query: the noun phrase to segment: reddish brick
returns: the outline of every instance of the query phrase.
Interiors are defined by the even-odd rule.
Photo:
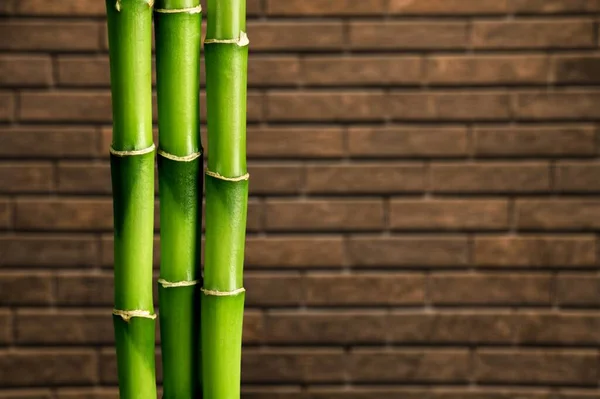
[[[535,13],[554,14],[575,12],[600,11],[600,1],[596,0],[510,0],[509,5],[509,11],[519,13]]]
[[[100,27],[98,23],[94,22],[64,21],[60,22],[50,21],[35,21],[3,20],[0,24],[0,36],[4,39],[0,43],[0,50],[56,51],[94,51],[100,49]]]
[[[50,273],[38,272],[16,272],[12,273],[6,272],[0,272],[0,304],[5,305],[48,305],[52,297],[52,281]]]
[[[475,129],[475,152],[477,156],[519,157],[542,156],[592,156],[596,154],[595,145],[595,132],[592,126],[581,126],[558,127],[550,126],[540,126],[530,127],[526,126],[514,127],[479,127]]]
[[[474,22],[472,37],[474,47],[479,49],[538,48],[582,48],[594,46],[594,30],[593,21],[589,19],[566,19],[562,20],[524,20],[502,21],[482,21]]]
[[[542,84],[548,80],[549,60],[547,56],[522,55],[514,56],[495,55],[489,56],[440,56],[432,57],[427,60],[427,80],[430,84],[451,85],[496,85],[519,84]]]
[[[313,274],[306,277],[306,300],[309,305],[323,306],[340,305],[396,305],[419,304],[423,303],[425,292],[425,280],[422,274],[411,273],[377,274],[356,274],[352,275],[336,274]],[[387,293],[382,297],[381,292]]]
[[[423,164],[361,164],[351,165],[321,164],[308,167],[306,185],[308,193],[336,193],[340,194],[359,193],[383,193],[416,192],[425,190],[425,169]]]
[[[298,194],[303,187],[304,173],[303,167],[299,164],[274,164],[270,163],[266,164],[259,164],[251,163],[249,166],[249,172],[252,178],[252,183],[249,185],[250,195],[261,194]]]
[[[354,49],[366,49],[370,50],[377,49],[413,50],[420,49],[457,49],[466,48],[468,41],[467,24],[463,22],[407,22],[385,21],[369,22],[355,21],[350,23],[349,34],[350,46]]]
[[[557,284],[557,300],[561,305],[590,306],[598,306],[600,303],[600,278],[596,275],[592,274],[572,273],[564,273],[558,275]]]
[[[536,268],[559,267],[593,267],[596,263],[596,239],[592,236],[497,236],[475,237],[474,260],[477,266],[488,267],[532,267]]]
[[[12,235],[0,237],[0,267],[74,267],[79,267],[97,264],[98,252],[98,246],[95,237],[89,236],[45,235]]]
[[[11,343],[13,334],[13,326],[12,315],[10,310],[0,308],[0,345],[8,344]]]
[[[246,304],[250,306],[297,306],[303,299],[301,277],[297,274],[284,274],[246,273],[244,277],[245,281],[246,295]]]
[[[539,274],[494,274],[490,273],[482,274],[446,273],[439,273],[432,276],[430,282],[431,299],[434,303],[442,305],[458,304],[463,305],[520,305],[549,304],[552,286],[550,276]]]
[[[60,158],[89,157],[94,156],[97,152],[97,130],[86,127],[81,128],[77,127],[58,127],[16,127],[4,128],[2,134],[4,139],[0,148],[0,156],[4,158]],[[0,110],[4,108],[0,104]],[[0,103],[2,98],[0,95]]]
[[[100,2],[93,0],[63,0],[59,2],[49,2],[42,0],[18,0],[16,3],[15,12],[20,15],[61,16],[105,16],[106,10],[105,5]]]
[[[550,172],[548,164],[540,162],[514,163],[489,163],[436,163],[431,166],[431,182],[433,191],[440,192],[471,192],[475,193],[488,192],[492,193],[539,192],[549,191],[550,185]]]
[[[110,93],[105,91],[99,92],[84,92],[64,91],[62,92],[28,92],[22,93],[20,97],[21,105],[19,116],[21,120],[40,122],[58,121],[101,122],[111,122],[111,106]]]
[[[315,231],[364,230],[375,230],[383,227],[383,205],[381,201],[375,200],[312,200],[308,201],[288,200],[267,200],[266,205],[266,228],[270,230],[311,230]]]
[[[58,69],[57,75],[58,77],[58,84],[62,86],[109,86],[110,82],[110,74],[109,61],[106,56],[87,57],[81,56],[60,56],[56,64]]]
[[[343,27],[341,22],[252,22],[248,24],[249,36],[252,42],[252,49],[258,51],[288,50],[292,47],[295,51],[304,50],[329,50],[342,48],[343,42]]]
[[[300,79],[300,62],[298,58],[293,56],[272,56],[264,57],[256,56],[248,65],[248,82],[249,86],[276,86],[295,85],[299,83]]]
[[[58,191],[63,193],[100,194],[111,194],[111,184],[110,165],[105,163],[69,162],[60,162],[58,165]]]
[[[6,92],[0,92],[0,121],[8,121],[12,120],[15,114],[15,102],[14,97],[12,93]]]
[[[600,226],[600,201],[593,199],[540,199],[524,200],[518,200],[516,204],[517,224],[519,229],[542,229],[565,230],[597,230]]]
[[[600,75],[599,71],[600,67],[600,56],[578,55],[558,55],[554,57],[553,70],[553,79],[556,83],[579,84],[596,84],[600,83]]]
[[[350,237],[348,244],[348,255],[351,265],[359,267],[399,267],[403,266],[414,267],[422,267],[463,266],[467,264],[467,240],[463,237],[437,237],[433,236],[423,237]]]
[[[112,273],[108,274],[90,274],[78,272],[70,272],[66,273],[62,273],[57,277],[56,284],[56,292],[58,304],[71,306],[76,305],[101,306],[109,306],[113,304],[113,278]]]
[[[18,199],[16,207],[16,224],[18,229],[37,230],[85,230],[89,231],[106,230],[112,229],[113,220],[112,215],[112,202],[108,199],[63,199],[53,199]]]
[[[0,163],[0,174],[3,178],[0,182],[0,192],[9,193],[27,193],[48,192],[52,190],[54,186],[54,173],[53,166],[49,163],[41,163]]]
[[[361,56],[345,57],[323,56],[304,58],[302,64],[302,80],[304,84],[322,86],[350,86],[373,85],[381,86],[396,85],[418,85],[422,79],[422,72],[421,59],[417,57],[391,57]]]
[[[568,91],[525,91],[516,94],[516,106],[515,110],[517,118],[525,120],[552,119],[570,119],[578,121],[585,119],[597,119],[600,115],[600,111],[597,106],[600,102],[600,92],[589,90],[572,90]]]
[[[374,0],[358,2],[351,0],[337,0],[332,2],[331,0],[313,0],[309,1],[297,0],[267,0],[266,7],[268,15],[283,16],[292,16],[296,15],[307,16],[346,15],[363,15],[382,14],[385,9],[385,0]]]
[[[450,127],[411,128],[397,127],[351,127],[348,132],[348,146],[350,155],[358,157],[423,157],[427,158],[436,157],[457,157],[467,155],[467,138],[466,129]]]
[[[341,267],[343,262],[343,253],[342,238],[326,236],[321,237],[317,236],[306,237],[300,236],[292,237],[288,236],[282,237],[270,236],[266,238],[258,237],[248,237],[246,241],[245,266],[252,268],[255,267],[278,268],[282,269],[287,268]]]
[[[405,381],[417,383],[422,382],[454,382],[467,381],[470,369],[470,356],[467,350],[443,349],[432,350],[412,349],[394,349],[390,350],[372,349],[358,349],[351,352],[348,366],[350,375],[353,381],[368,382],[390,382]]]
[[[393,13],[405,15],[415,14],[416,15],[429,15],[444,14],[457,15],[468,14],[499,14],[506,13],[507,9],[507,0],[429,0],[425,1],[419,0],[390,0],[389,7],[389,11]]]
[[[306,128],[295,127],[281,128],[274,127],[264,128],[256,128],[250,127],[248,131],[247,148],[248,156],[258,158],[330,158],[342,156],[344,151],[343,146],[343,133],[341,129],[330,127]]]
[[[52,68],[50,56],[20,55],[0,55],[0,85],[5,87],[10,86],[19,87],[42,86],[47,86],[51,84],[52,80]]]
[[[285,91],[267,93],[267,119],[273,121],[293,121],[297,120],[316,121],[357,121],[380,120],[386,116],[385,97],[381,91],[350,91],[346,92],[332,91],[305,92]]]
[[[491,230],[506,229],[508,225],[508,202],[504,200],[489,199],[483,200],[404,200],[399,199],[391,201],[390,214],[390,228],[404,230]]]
[[[532,349],[507,350],[495,349],[482,349],[476,353],[476,377],[478,382],[493,383],[533,383],[592,385],[597,385],[598,364],[596,351],[576,350],[565,351]]]
[[[557,190],[563,192],[596,192],[600,191],[600,182],[597,178],[600,174],[600,163],[593,161],[564,161],[556,164],[555,169],[555,176],[554,183]]]
[[[534,312],[528,312],[518,314],[518,327],[517,340],[521,343],[543,344],[580,345],[597,345],[600,341],[600,315],[589,313],[554,313],[546,312],[542,313]]]

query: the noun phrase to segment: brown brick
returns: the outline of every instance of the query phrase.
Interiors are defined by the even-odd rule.
[[[53,399],[49,390],[35,389],[22,389],[8,390],[4,389],[0,394],[0,399]]]
[[[302,166],[296,163],[292,164],[259,164],[251,163],[249,166],[249,172],[252,177],[252,183],[249,185],[250,195],[261,194],[298,194],[302,188],[304,177],[304,171]]]
[[[257,128],[250,127],[248,130],[247,151],[250,158],[326,158],[341,157],[344,151],[343,146],[343,133],[341,129],[332,127],[323,127],[303,128],[299,127],[289,128],[279,128],[275,127]]]
[[[562,390],[559,395],[559,399],[598,399],[600,394],[597,390],[572,389],[570,390]]]
[[[93,388],[63,388],[58,390],[56,398],[59,399],[119,399],[119,393],[117,388],[101,388],[95,387]]]
[[[306,277],[306,300],[308,305],[324,305],[328,306],[335,305],[402,305],[423,303],[425,292],[425,280],[422,274],[411,273],[377,274],[356,274],[352,275],[336,274],[314,274]]]
[[[389,7],[390,12],[403,15],[425,15],[448,14],[452,15],[457,14],[497,14],[506,13],[507,7],[507,0],[429,0],[425,1],[419,0],[390,0]]]
[[[77,305],[100,306],[109,306],[113,304],[113,278],[112,273],[106,274],[89,274],[78,272],[70,272],[66,273],[62,273],[57,277],[56,284],[56,292],[58,304],[72,306]]]
[[[244,399],[305,399],[305,395],[301,392],[299,387],[289,387],[285,386],[281,387],[277,386],[261,386],[255,387],[251,385],[249,386],[242,386],[241,393],[241,398]]]
[[[556,163],[555,170],[555,176],[554,183],[557,190],[563,192],[596,192],[600,191],[600,182],[597,178],[600,174],[600,163],[593,161],[564,161]]]
[[[2,134],[4,139],[0,148],[0,156],[4,158],[62,158],[85,157],[95,156],[97,149],[97,133],[95,129],[84,127],[16,127],[4,128]],[[4,109],[1,105],[1,100],[2,96],[0,96],[0,109]]]
[[[600,226],[600,201],[593,199],[559,199],[555,200],[551,199],[529,200],[517,200],[516,207],[518,229],[547,229],[570,230],[597,230]]]
[[[94,193],[103,194],[111,194],[111,184],[110,165],[105,163],[69,162],[60,162],[58,165],[58,191],[64,193],[73,193],[90,194]]]
[[[95,237],[90,236],[46,235],[12,235],[0,237],[0,267],[82,267],[96,264],[98,255],[98,246]]]
[[[288,91],[279,91],[267,93],[267,119],[273,121],[293,121],[297,120],[316,121],[357,121],[380,120],[386,116],[385,97],[381,91],[349,91],[345,92],[333,91],[304,92]]]
[[[490,49],[527,48],[582,48],[594,46],[594,34],[593,21],[589,19],[566,19],[562,20],[524,20],[502,21],[479,21],[474,23],[472,37],[474,47],[480,49],[486,48]]]
[[[97,92],[84,92],[64,91],[62,92],[27,92],[20,94],[21,106],[19,114],[19,118],[23,120],[39,122],[62,121],[67,122],[71,121],[88,122],[111,122],[111,106],[110,93],[105,91]]]
[[[17,313],[16,322],[16,335],[18,343],[23,344],[83,345],[90,344],[110,344],[114,342],[112,317],[110,310],[62,310],[58,313],[45,310],[21,310]]]
[[[0,345],[8,344],[12,341],[13,331],[13,325],[12,316],[10,310],[6,309],[0,309]]]
[[[532,383],[596,385],[598,372],[597,355],[595,351],[573,350],[566,351],[533,349],[527,350],[523,349],[517,350],[486,349],[477,351],[476,362],[476,377],[478,381],[489,383]]]
[[[259,383],[276,382],[280,383],[287,382],[334,382],[343,380],[344,370],[344,355],[342,350],[334,349],[304,349],[300,351],[295,349],[270,349],[254,350],[248,349],[243,352],[242,359],[242,382]]]
[[[53,189],[54,183],[54,175],[53,166],[49,163],[0,163],[0,174],[4,177],[0,181],[0,192],[9,193],[46,193]]]
[[[276,311],[268,313],[267,322],[269,327],[266,338],[269,343],[286,343],[290,344],[301,343],[332,343],[338,345],[342,344],[384,342],[386,334],[386,320],[383,312],[347,311],[304,312]]]
[[[541,313],[535,312],[519,313],[518,320],[518,330],[517,339],[519,343],[530,344],[594,345],[600,343],[600,316],[592,313],[553,313],[547,312]]]
[[[451,85],[499,85],[522,84],[540,84],[547,82],[549,69],[549,60],[547,56],[522,55],[512,56],[497,55],[487,56],[469,56],[440,56],[432,57],[427,60],[427,80],[430,84]]]
[[[425,388],[374,386],[375,385],[365,386],[358,385],[348,389],[344,387],[309,387],[308,399],[369,399],[375,397],[382,399],[395,399],[399,398],[406,399],[495,399],[553,399],[554,395],[549,391],[541,389],[534,389],[528,388],[517,390],[510,388],[481,388],[475,387],[463,388],[461,387]],[[595,397],[568,398],[571,399],[598,399]]]
[[[52,68],[51,61],[49,56],[24,55],[0,55],[0,85],[5,87],[10,86],[18,87],[41,86],[47,86],[51,84],[52,80]]]
[[[11,227],[13,218],[13,208],[9,200],[2,199],[0,202],[0,229],[7,229]]]
[[[302,282],[299,274],[283,274],[246,273],[244,277],[246,292],[246,304],[250,306],[297,306],[302,300]]]
[[[245,260],[245,266],[251,268],[255,267],[278,268],[282,269],[291,268],[334,267],[341,267],[343,262],[343,246],[341,237],[320,236],[291,236],[280,237],[274,236],[265,237],[248,237],[246,241]]]
[[[309,1],[297,0],[267,0],[266,7],[268,15],[281,16],[292,16],[296,15],[303,16],[356,15],[365,15],[382,14],[385,9],[385,4],[384,0],[373,0],[358,2],[351,0],[337,0],[332,2],[331,0],[313,0]]]
[[[246,11],[248,15],[258,15],[258,14],[262,13],[263,6],[262,3],[264,3],[260,0],[247,0],[246,5]]]
[[[491,230],[506,229],[508,225],[508,202],[504,200],[491,199],[479,200],[446,199],[434,200],[407,200],[397,199],[391,201],[390,210],[390,228],[404,230]]]
[[[366,49],[370,50],[377,49],[413,50],[420,49],[458,49],[465,48],[468,42],[466,22],[407,22],[385,21],[369,22],[355,21],[350,23],[349,34],[350,46],[354,49]]]
[[[533,13],[556,14],[573,12],[600,11],[600,2],[597,0],[510,0],[509,5],[509,11],[519,13]]]
[[[300,79],[300,62],[298,58],[293,56],[274,56],[262,57],[256,56],[248,65],[248,82],[249,86],[268,86],[295,85],[299,83]]]
[[[406,57],[356,56],[350,57],[323,56],[319,57],[309,57],[302,60],[302,80],[305,85],[328,86],[350,86],[373,85],[381,86],[396,85],[418,85],[422,79],[422,73],[421,59],[417,57]]]
[[[9,305],[47,305],[51,301],[52,295],[52,281],[50,273],[37,272],[33,273],[17,272],[12,273],[4,272],[0,272],[0,306]]]
[[[12,120],[15,114],[15,102],[14,97],[12,93],[6,92],[0,92],[0,121],[8,121]],[[4,147],[4,142],[3,145]]]
[[[503,343],[509,343],[513,341],[515,331],[513,317],[509,312],[469,311],[438,312],[432,313],[416,313],[412,311],[397,311],[390,315],[387,327],[393,342],[404,343],[467,343],[471,344],[482,343],[494,344]]]
[[[592,274],[572,273],[564,273],[558,275],[557,284],[557,301],[562,305],[587,305],[598,306],[600,303],[600,278],[596,275]]]
[[[18,199],[16,209],[16,224],[18,229],[39,230],[84,230],[91,231],[112,229],[113,220],[112,215],[112,204],[110,199],[67,199],[63,198],[61,199]]]
[[[431,350],[413,349],[394,349],[390,350],[372,349],[358,349],[351,352],[348,366],[350,375],[353,381],[368,382],[391,382],[404,381],[417,383],[422,382],[452,382],[467,381],[469,374],[469,354],[467,350],[444,349]]]
[[[246,227],[247,231],[258,231],[263,229],[264,212],[263,203],[253,198],[250,198],[248,202],[247,217],[247,222]],[[156,209],[158,210],[158,205]]]
[[[547,163],[540,163],[528,162],[526,163],[436,163],[431,166],[431,182],[433,191],[440,192],[471,192],[476,193],[485,192],[498,193],[505,192],[509,193],[522,192],[539,192],[548,191],[550,187],[550,171]]]
[[[554,57],[553,72],[553,79],[555,83],[578,84],[596,84],[600,83],[600,56],[578,55],[558,55]]]
[[[59,2],[49,2],[41,0],[18,0],[16,3],[15,12],[20,15],[59,16],[105,16],[106,10],[105,5],[94,0],[63,0]]]
[[[556,91],[552,92],[542,91],[528,91],[517,93],[515,110],[517,118],[534,120],[541,119],[570,119],[578,121],[585,119],[597,119],[600,115],[600,110],[597,104],[600,104],[600,92],[589,90],[572,90],[568,91]]]
[[[4,37],[0,44],[0,50],[19,50],[42,51],[92,51],[99,50],[100,46],[99,36],[100,38],[99,24],[94,22],[64,21],[60,22],[50,21],[33,21],[3,20],[0,24],[0,37]]]
[[[443,305],[456,304],[467,305],[518,305],[549,304],[552,285],[549,275],[533,274],[494,274],[490,273],[482,274],[446,273],[439,273],[432,276],[430,282],[430,291],[433,303]]]
[[[475,153],[479,156],[520,157],[543,156],[590,156],[595,155],[595,132],[592,127],[583,125],[566,127],[542,126],[529,127],[525,126],[513,127],[479,127],[475,129]]]
[[[420,266],[433,267],[466,265],[468,261],[467,254],[467,240],[463,237],[437,237],[433,236],[423,237],[366,237],[350,237],[348,244],[348,256],[352,266],[397,267],[406,266],[411,267]]]
[[[246,310],[244,313],[243,322],[243,343],[255,343],[262,342],[266,334],[264,318],[262,312],[250,310]]]
[[[467,155],[467,140],[466,129],[450,127],[408,128],[400,127],[351,127],[348,132],[348,148],[351,155],[357,157],[391,157],[395,158],[402,157],[457,157]]]
[[[450,121],[471,120],[500,120],[509,118],[510,114],[509,96],[504,93],[494,92],[475,92],[471,93],[439,92],[430,93],[422,92],[392,92],[389,97],[389,107],[391,117],[396,120],[446,120]]]
[[[596,255],[596,239],[592,236],[488,236],[475,238],[474,255],[474,261],[477,266],[488,267],[532,267],[536,268],[559,267],[595,267]]]
[[[267,200],[266,205],[266,228],[270,230],[301,230],[332,231],[347,230],[375,230],[383,227],[383,205],[381,201],[375,200],[311,200],[307,201],[289,200]]]
[[[0,382],[4,387],[25,386],[47,386],[71,384],[93,384],[96,379],[95,355],[92,351],[79,349],[67,350],[41,349],[38,348],[8,352],[0,352]]]
[[[56,64],[58,69],[57,75],[58,77],[58,84],[62,86],[109,86],[110,82],[110,76],[109,61],[106,56],[87,57],[81,56],[60,56]]]
[[[254,51],[288,50],[292,47],[295,51],[306,50],[326,50],[339,49],[343,44],[343,28],[341,22],[252,22],[248,24],[249,37],[252,39],[252,47]]]

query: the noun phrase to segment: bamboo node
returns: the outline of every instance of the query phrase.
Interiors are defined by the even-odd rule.
[[[197,285],[199,281],[197,280],[186,281],[170,282],[166,280],[162,279],[159,279],[158,282],[160,284],[165,288],[170,288],[185,287]]]
[[[159,148],[157,151],[157,154],[163,157],[174,161],[181,162],[190,162],[202,156],[202,151],[200,151],[184,156],[178,156],[167,152]]]
[[[241,181],[248,180],[250,176],[249,173],[247,173],[241,176],[237,177],[227,177],[223,176],[216,172],[211,171],[207,169],[206,168],[205,173],[205,174],[214,178],[226,181],[236,182]]]
[[[148,0],[148,2],[147,3],[150,8],[152,8],[154,6],[155,0]]]
[[[230,39],[205,39],[204,44],[235,44],[240,47],[248,46],[249,44],[249,39],[246,33],[242,31],[240,31],[240,35],[238,38]]]
[[[151,313],[150,311],[142,310],[125,310],[113,309],[112,314],[121,317],[125,322],[129,322],[131,318],[135,317],[152,319],[152,320],[156,319],[156,314]]]
[[[245,292],[245,288],[242,287],[232,291],[221,291],[205,289],[206,288],[201,288],[201,290],[204,295],[211,296],[234,296],[239,294]]]
[[[154,12],[158,13],[171,14],[181,13],[194,14],[200,13],[202,12],[202,8],[200,4],[198,6],[185,8],[177,9],[154,9]]]
[[[115,10],[116,8],[117,12],[120,12],[121,10],[121,2],[120,0],[116,0],[115,6]]]
[[[110,153],[118,157],[132,156],[141,155],[147,154],[152,152],[155,150],[155,146],[153,143],[151,146],[144,149],[138,150],[129,150],[123,151],[114,149],[111,145],[110,149]]]

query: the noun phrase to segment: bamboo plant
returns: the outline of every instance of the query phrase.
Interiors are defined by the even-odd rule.
[[[246,35],[245,0],[208,0],[207,23],[207,34],[204,44],[206,75],[208,146],[208,162],[205,180],[206,210],[206,234],[204,276],[201,303],[202,314],[201,337],[203,396],[208,399],[235,399],[240,397],[240,373],[242,326],[245,291],[243,287],[243,265],[248,189],[248,176],[246,166],[246,99],[248,40]]]
[[[156,398],[155,367],[155,317],[152,296],[152,265],[154,198],[154,146],[152,136],[151,73],[151,40],[152,4],[145,0],[106,0],[108,27],[112,97],[113,131],[111,150],[111,167],[114,215],[114,306],[113,315],[116,344],[120,399],[141,399]]]
[[[155,6],[155,28],[159,141],[158,160],[161,228],[160,233],[161,261],[160,265],[159,298],[163,375],[163,399],[194,399],[199,397],[199,382],[200,378],[199,327],[200,320],[199,301],[201,214],[202,176],[202,152],[199,130],[199,59],[201,40],[201,7],[198,0],[157,0]]]

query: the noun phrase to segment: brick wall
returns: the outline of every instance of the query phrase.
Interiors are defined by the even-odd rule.
[[[600,54],[598,47],[599,0],[249,0],[250,68],[248,153],[252,175],[246,265],[247,306],[243,368],[246,398],[339,399],[599,399],[600,265],[597,234],[600,229],[600,164],[598,157],[598,122],[600,118]],[[101,0],[0,0],[0,15],[0,386],[0,399],[116,399],[116,371],[110,310],[112,301],[112,225],[108,152],[111,119],[104,4]]]

